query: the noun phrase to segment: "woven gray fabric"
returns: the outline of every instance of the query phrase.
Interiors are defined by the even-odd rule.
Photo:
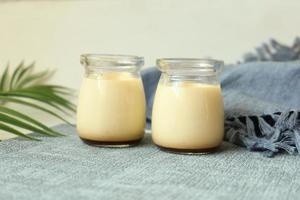
[[[150,136],[147,134],[141,144],[131,148],[115,149],[91,147],[82,143],[78,137],[74,128],[67,125],[60,125],[55,128],[68,136],[54,138],[46,137],[40,142],[31,141],[20,138],[0,142],[0,199],[6,200],[15,199],[29,200],[40,199],[62,199],[66,200],[87,199],[158,199],[162,200],[173,199],[185,200],[200,199],[212,200],[217,199],[252,199],[298,199],[300,188],[300,160],[288,155],[279,155],[272,159],[263,157],[257,153],[251,153],[240,147],[224,142],[219,152],[214,154],[194,156],[181,155],[162,152],[152,144]]]

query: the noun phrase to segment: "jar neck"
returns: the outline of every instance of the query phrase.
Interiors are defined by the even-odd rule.
[[[187,76],[192,77],[215,76],[220,73],[222,69],[224,64],[223,61],[216,60],[210,59],[188,58],[160,58],[162,59],[157,59],[157,65],[160,71],[164,73],[166,73],[171,76]]]
[[[144,59],[142,57],[125,55],[120,55],[100,54],[83,54],[80,59],[81,63],[84,67],[85,68],[86,74],[95,74],[100,73],[98,74],[109,72],[123,72],[134,73],[140,70],[144,63]]]
[[[172,73],[162,72],[161,76],[161,80],[164,82],[193,82],[198,83],[215,84],[219,84],[218,77],[216,73],[207,75],[209,74],[203,75],[205,74],[200,75],[196,74],[184,74]]]
[[[104,67],[88,66],[84,66],[85,68],[85,74],[95,74],[112,73],[132,73],[134,74],[139,72],[140,68],[140,67],[133,66],[123,67],[117,67],[119,66],[111,67]]]

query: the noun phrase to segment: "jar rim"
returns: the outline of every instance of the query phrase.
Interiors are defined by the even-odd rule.
[[[100,68],[114,67],[117,68],[129,68],[140,67],[144,65],[144,58],[139,56],[130,55],[114,54],[82,54],[80,57],[80,61],[82,65],[91,67]]]
[[[162,72],[175,71],[187,71],[204,72],[217,73],[221,71],[225,63],[221,60],[212,59],[196,58],[160,58],[156,60],[156,62],[158,67]]]

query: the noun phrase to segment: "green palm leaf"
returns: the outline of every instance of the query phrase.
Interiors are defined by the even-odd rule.
[[[19,131],[9,126],[2,123],[0,123],[0,130],[3,130],[16,135],[20,136],[25,138],[34,140],[39,141],[39,139],[37,139],[28,135],[26,135]]]
[[[24,129],[35,132],[41,133],[48,136],[55,136],[55,134],[53,134],[45,130],[37,128],[35,126],[28,124],[30,123],[22,122],[22,121],[15,118],[2,113],[0,113],[0,121],[8,124],[17,126]]]
[[[72,115],[75,111],[75,106],[69,99],[73,97],[74,91],[68,88],[62,86],[56,85],[45,84],[45,81],[53,75],[53,71],[46,70],[41,72],[34,73],[34,62],[26,67],[23,60],[14,70],[12,74],[10,73],[9,64],[5,69],[0,77],[0,130],[29,139],[39,140],[31,136],[27,135],[23,132],[18,130],[20,128],[48,136],[60,136],[64,135],[50,128],[39,121],[31,117],[27,114],[18,111],[12,107],[8,107],[8,104],[17,104],[30,107],[42,111],[63,121],[70,124],[62,115]]]
[[[8,81],[7,82],[9,70],[9,63],[6,67],[4,72],[2,76],[1,75],[0,86],[0,91],[5,90],[6,89],[6,85]]]
[[[31,123],[44,130],[45,130],[53,135],[62,136],[63,134],[57,132],[49,128],[40,122],[36,120],[25,114],[24,114],[12,109],[3,107],[0,107],[0,119],[1,117],[1,113],[5,113],[18,118],[26,122],[27,122]]]
[[[10,88],[9,86],[10,90],[13,89],[14,83],[16,78],[19,74],[24,64],[23,60],[17,67],[13,73],[13,74],[10,81]]]
[[[18,87],[18,85],[23,79],[23,77],[26,77],[26,74],[31,72],[33,70],[35,63],[34,61],[33,63],[26,67],[24,67],[22,68],[20,74],[19,72],[15,85],[16,83],[16,87]]]
[[[70,125],[72,125],[71,123],[59,115],[52,111],[48,109],[38,105],[21,99],[5,97],[6,96],[0,96],[0,101],[3,100],[1,101],[6,101],[11,103],[15,103],[18,104],[23,105],[34,108],[38,110],[40,110],[46,112],[46,113],[51,115],[61,120]]]

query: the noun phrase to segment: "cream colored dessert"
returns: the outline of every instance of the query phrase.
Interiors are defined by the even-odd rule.
[[[134,77],[128,73],[114,72],[107,72],[101,75],[91,75],[83,80],[80,92],[77,114],[77,128],[80,138],[96,141],[111,142],[134,141],[142,138],[144,134],[145,122],[145,100],[143,87],[141,79]]]
[[[196,83],[183,82],[176,85],[165,85],[161,83],[158,86],[155,97],[152,116],[152,137],[155,144],[163,147],[179,149],[207,149],[219,146],[222,141],[224,132],[224,113],[223,100],[221,93],[220,85],[212,85]]]

